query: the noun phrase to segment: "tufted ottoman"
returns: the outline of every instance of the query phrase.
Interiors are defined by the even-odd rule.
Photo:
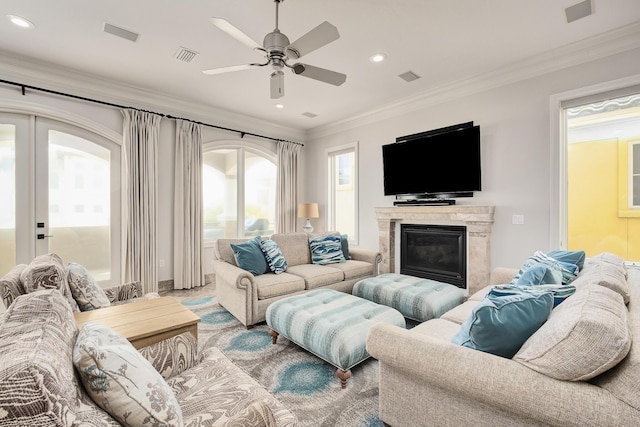
[[[462,303],[464,299],[464,290],[453,285],[432,280],[394,273],[386,273],[377,276],[361,280],[355,284],[352,293],[356,296],[394,308],[399,311],[407,318],[422,322],[439,317],[452,308]]]
[[[342,388],[346,388],[346,383],[351,374],[351,368],[370,357],[365,347],[367,333],[375,323],[384,322],[402,327],[406,326],[404,317],[397,310],[345,293],[329,289],[321,289],[282,299],[271,304],[266,311],[266,319],[274,345],[276,344],[278,335],[282,335],[291,341],[337,368],[337,374],[341,381]]]

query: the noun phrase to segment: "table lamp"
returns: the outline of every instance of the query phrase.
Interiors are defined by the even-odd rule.
[[[319,216],[318,203],[302,203],[298,205],[298,218],[306,218],[306,223],[302,229],[307,233],[313,232],[313,227],[310,222],[310,218],[318,218]]]

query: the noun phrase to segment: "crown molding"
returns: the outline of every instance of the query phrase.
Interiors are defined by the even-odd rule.
[[[572,43],[500,69],[470,78],[451,82],[411,96],[349,118],[308,130],[306,138],[310,141],[346,131],[353,128],[376,123],[382,120],[396,117],[435,105],[481,92],[521,81],[630,50],[640,48],[640,22]]]
[[[241,131],[254,133],[276,138],[304,142],[305,131],[282,126],[253,117],[199,103],[189,102],[185,100],[117,81],[107,79],[91,74],[83,73],[76,70],[29,58],[20,57],[7,52],[0,50],[0,79],[91,99],[95,99],[107,103],[140,109],[192,120]]]

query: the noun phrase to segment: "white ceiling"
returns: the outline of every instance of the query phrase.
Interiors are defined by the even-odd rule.
[[[301,62],[347,74],[347,82],[338,88],[285,71],[285,96],[277,101],[269,99],[269,67],[209,76],[200,72],[205,69],[263,61],[262,57],[211,24],[209,17],[223,17],[259,43],[275,26],[275,3],[271,0],[2,0],[0,5],[0,51],[3,55],[52,64],[186,101],[240,113],[295,129],[306,130],[352,117],[429,92],[498,71],[537,57],[547,57],[555,51],[624,27],[635,26],[640,22],[640,0],[592,0],[593,15],[568,24],[563,10],[580,0],[287,0],[280,4],[279,28],[292,42],[325,20],[336,26],[341,34],[339,39],[301,58]],[[103,32],[104,22],[141,34],[136,43]],[[33,22],[37,28],[28,30],[16,27],[6,18],[7,14],[21,15]],[[195,51],[199,54],[189,64],[173,58],[181,46]],[[377,52],[386,52],[387,60],[380,64],[371,63],[368,57]],[[397,76],[410,70],[422,78],[408,83]],[[306,112],[316,114],[315,119],[302,116]],[[283,103],[284,109],[275,109],[275,103]]]

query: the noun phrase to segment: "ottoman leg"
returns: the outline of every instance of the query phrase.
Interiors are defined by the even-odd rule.
[[[279,335],[278,332],[270,328],[269,333],[272,338],[272,344],[276,344],[278,335]]]
[[[351,377],[351,370],[345,371],[341,369],[337,369],[336,373],[339,378],[341,382],[341,389],[345,389],[347,384],[347,380]]]

